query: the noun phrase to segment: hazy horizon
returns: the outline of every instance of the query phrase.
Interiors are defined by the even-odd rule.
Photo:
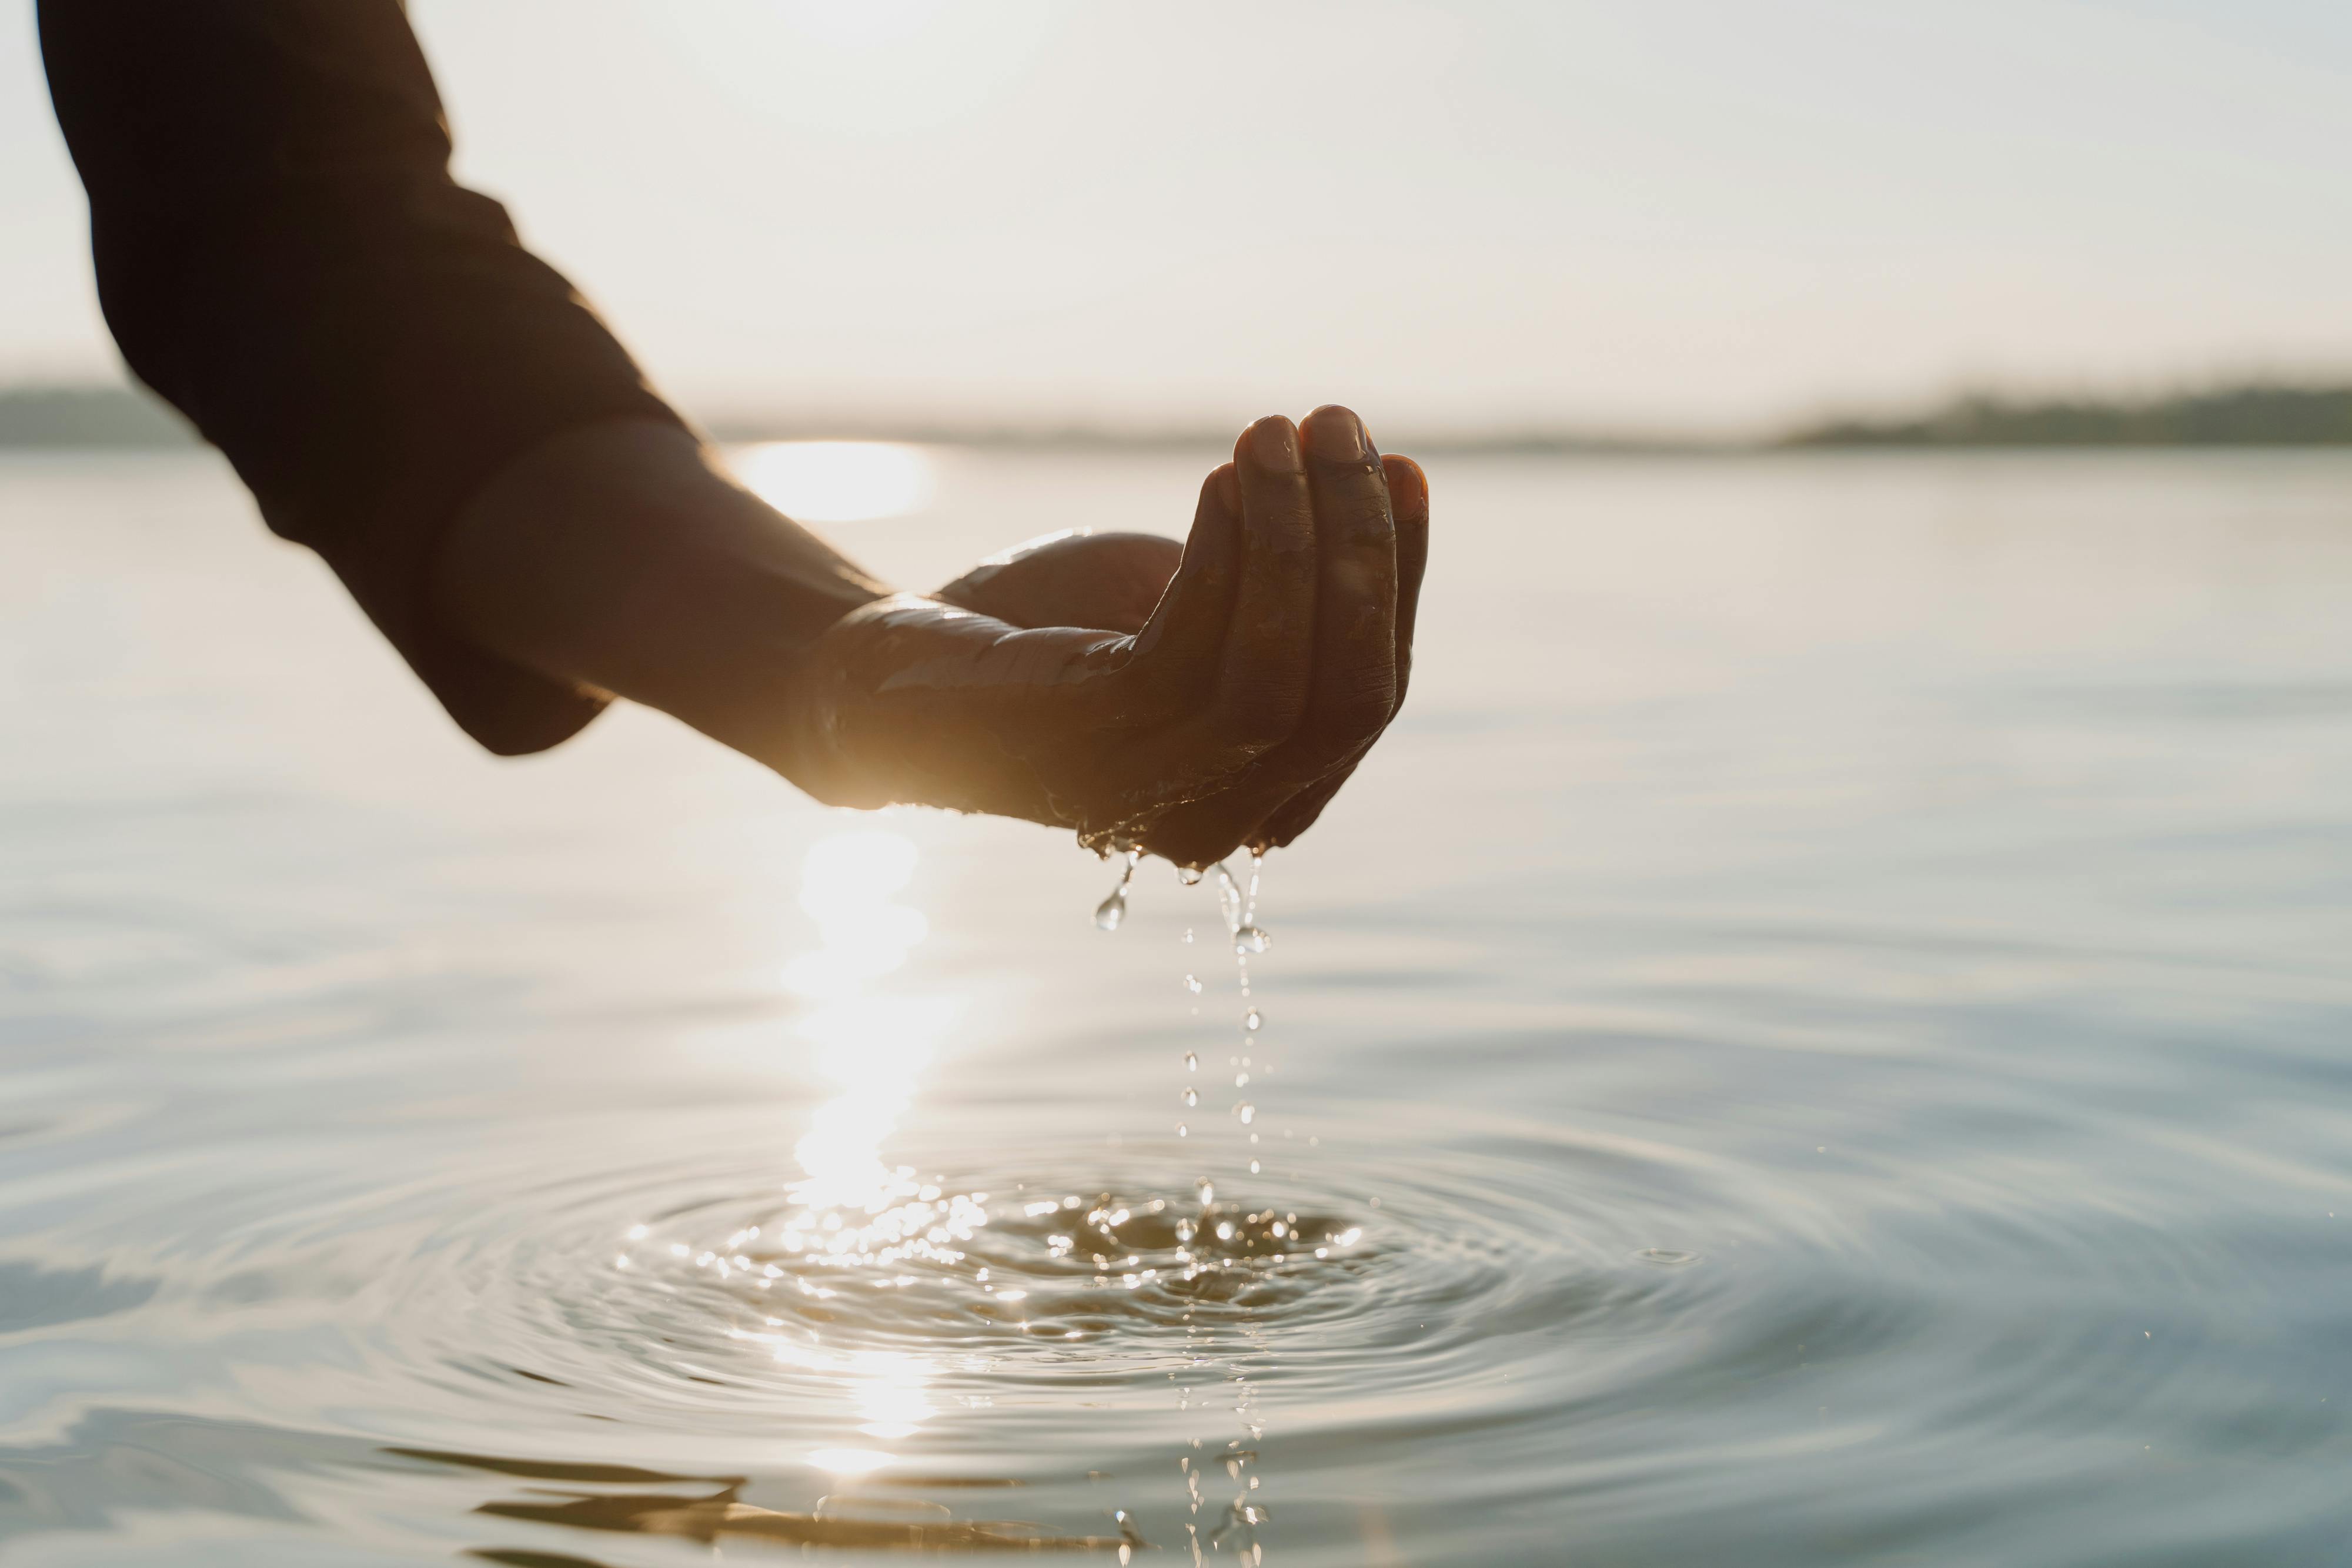
[[[1856,3],[1668,4],[1629,14],[1582,5],[1197,6],[1182,16],[1011,0],[979,14],[930,0],[701,0],[696,5],[415,0],[458,141],[460,177],[508,201],[525,235],[596,300],[667,391],[698,412],[940,423],[1210,425],[1336,398],[1420,431],[1540,427],[1748,434],[1823,415],[1926,407],[1963,388],[2130,394],[2253,374],[2318,378],[2352,369],[2340,279],[2352,266],[2352,212],[2336,193],[2352,134],[2352,15],[2306,0],[1919,3],[1895,16]],[[40,85],[30,0],[0,0],[0,382],[107,381],[120,374],[88,281],[83,206]]]

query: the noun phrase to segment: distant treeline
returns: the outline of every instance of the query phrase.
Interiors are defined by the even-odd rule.
[[[2015,402],[1990,396],[1968,397],[1922,419],[1896,421],[1852,420],[1824,423],[1794,433],[1779,444],[1800,447],[2312,445],[2352,444],[2352,387],[2299,387],[2252,384],[2136,402],[2077,401]]]
[[[2019,401],[1992,396],[1968,396],[1922,418],[1826,421],[1759,444],[1525,428],[1395,439],[1397,448],[1436,454],[1695,453],[1783,448],[2063,447],[2352,444],[2352,388],[2247,384],[2144,401]],[[0,390],[0,448],[129,448],[187,446],[195,439],[184,421],[147,393],[128,387],[55,386]],[[1223,445],[1230,434],[1210,428],[1122,429],[862,422],[855,428],[815,427],[793,419],[719,418],[712,426],[723,440],[845,436],[989,445],[1162,448]]]

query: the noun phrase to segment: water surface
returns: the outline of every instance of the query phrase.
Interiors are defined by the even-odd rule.
[[[1115,934],[1090,918],[1117,872],[1041,829],[919,813],[834,814],[655,715],[619,711],[550,758],[501,765],[468,750],[310,560],[268,539],[208,459],[9,457],[0,484],[0,1560],[32,1563],[654,1564],[1053,1550],[1077,1559],[1326,1563],[2314,1563],[2345,1554],[2352,1349],[2352,459],[2261,455],[1436,463],[1437,528],[1412,706],[1316,833],[1269,862],[1245,1003],[1216,896],[1147,862]],[[852,553],[919,585],[1010,539],[1065,526],[1173,527],[1208,460],[940,452],[884,464],[918,513],[836,525]]]

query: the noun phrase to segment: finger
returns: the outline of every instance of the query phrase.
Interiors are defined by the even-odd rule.
[[[1328,404],[1310,413],[1303,428],[1315,508],[1318,566],[1313,683],[1307,709],[1288,759],[1299,782],[1324,772],[1333,761],[1377,735],[1395,707],[1398,537],[1382,464],[1360,420],[1350,410]]]
[[[1395,621],[1395,707],[1401,707],[1409,684],[1418,603],[1426,564],[1431,497],[1425,474],[1415,461],[1399,455],[1382,458],[1383,475],[1388,486],[1395,525],[1398,580]]]
[[[1243,518],[1240,579],[1221,664],[1213,716],[1218,739],[1244,753],[1259,752],[1286,739],[1296,729],[1307,700],[1312,667],[1317,571],[1315,516],[1298,433],[1286,417],[1272,416],[1252,424],[1236,444],[1235,468]]]
[[[1232,464],[1213,470],[1202,487],[1194,521],[1175,572],[1136,637],[1138,665],[1171,693],[1192,693],[1188,711],[1204,705],[1213,695],[1240,577],[1243,549],[1240,492]]]

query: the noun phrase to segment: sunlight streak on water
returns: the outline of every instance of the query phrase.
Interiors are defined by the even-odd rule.
[[[800,904],[820,927],[821,946],[787,965],[786,986],[825,1003],[800,1021],[795,1032],[820,1049],[819,1068],[841,1091],[821,1107],[794,1151],[808,1178],[794,1194],[809,1208],[856,1208],[880,1214],[909,1186],[909,1174],[884,1164],[881,1146],[911,1101],[915,1082],[956,1014],[952,999],[934,997],[878,997],[863,994],[869,981],[899,967],[928,930],[921,913],[891,901],[911,880],[918,855],[913,842],[895,832],[861,829],[834,833],[813,846],[806,858]]]
[[[985,1210],[965,1195],[950,1197],[882,1159],[883,1145],[912,1102],[916,1082],[958,1010],[952,998],[863,995],[867,983],[900,967],[929,929],[920,912],[892,901],[911,881],[919,852],[904,835],[859,828],[835,833],[813,845],[806,859],[799,904],[818,925],[822,946],[787,967],[787,986],[825,1003],[801,1021],[795,1032],[819,1048],[819,1068],[841,1091],[815,1111],[813,1124],[794,1147],[806,1178],[791,1189],[800,1210],[783,1222],[780,1239],[786,1250],[851,1267],[887,1267],[910,1256],[953,1262],[952,1244],[986,1222]],[[887,1440],[910,1437],[936,1411],[927,1393],[937,1371],[929,1357],[878,1348],[827,1354],[775,1336],[777,1361],[844,1377],[865,1434]],[[821,1469],[862,1474],[888,1463],[889,1455],[827,1449],[811,1459]],[[782,1276],[775,1265],[765,1265],[760,1288]]]

